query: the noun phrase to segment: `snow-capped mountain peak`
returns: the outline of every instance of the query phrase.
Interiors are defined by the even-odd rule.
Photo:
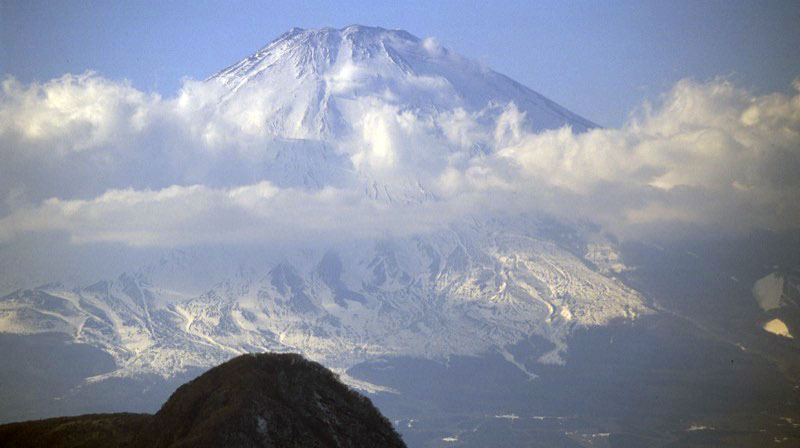
[[[402,356],[442,359],[452,355],[473,355],[501,349],[535,335],[550,343],[540,363],[564,363],[570,331],[650,312],[641,295],[606,274],[625,269],[611,248],[559,243],[555,237],[570,230],[544,231],[548,225],[528,218],[490,218],[451,223],[413,235],[386,237],[385,241],[327,242],[311,249],[292,246],[279,250],[265,250],[249,262],[238,250],[229,257],[211,249],[177,253],[116,279],[83,286],[24,289],[0,298],[0,331],[28,334],[55,330],[110,352],[120,369],[111,375],[155,373],[168,377],[191,366],[208,367],[236,354],[253,351],[299,351],[342,370],[375,357]],[[427,187],[435,182],[438,171],[424,172],[431,166],[445,167],[453,157],[460,163],[486,155],[447,136],[447,119],[468,114],[491,140],[497,119],[512,103],[534,130],[568,125],[581,132],[592,124],[506,77],[441,47],[434,39],[420,39],[404,31],[353,25],[343,29],[290,30],[251,56],[214,75],[203,84],[215,95],[209,109],[222,123],[254,129],[253,147],[259,178],[281,187],[345,188],[393,203],[431,200]]]
[[[569,124],[578,132],[594,127],[592,123],[570,112],[539,94],[484,66],[447,50],[431,38],[421,39],[405,31],[353,25],[342,29],[326,28],[306,30],[293,28],[255,53],[212,76],[208,82],[219,82],[230,90],[225,99],[244,95],[255,98],[263,109],[271,132],[286,138],[319,139],[329,140],[344,136],[363,113],[365,107],[394,106],[424,116],[460,109],[475,111],[512,102],[525,113],[533,129],[554,128]]]

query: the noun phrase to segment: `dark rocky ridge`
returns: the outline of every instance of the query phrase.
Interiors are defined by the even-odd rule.
[[[216,367],[180,387],[155,415],[143,414],[97,414],[15,423],[0,426],[0,447],[220,447],[406,447],[387,419],[374,407],[369,399],[351,390],[332,373],[321,365],[294,354],[251,354],[241,356]]]

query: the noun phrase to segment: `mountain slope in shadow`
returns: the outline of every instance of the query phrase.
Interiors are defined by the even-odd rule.
[[[212,369],[180,387],[155,415],[143,414],[97,414],[15,423],[0,426],[0,447],[218,447],[359,447],[364,446],[405,447],[404,443],[387,419],[374,407],[369,399],[350,389],[325,367],[295,354],[248,354],[236,358]]]

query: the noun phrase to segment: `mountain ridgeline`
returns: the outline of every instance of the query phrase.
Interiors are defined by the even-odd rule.
[[[306,30],[295,28],[283,34],[252,55],[224,69],[207,80],[211,83],[219,83],[227,88],[222,103],[247,97],[258,99],[258,108],[268,120],[270,132],[277,137],[336,141],[351,126],[359,121],[357,102],[365,98],[413,111],[418,115],[431,116],[458,109],[477,111],[492,105],[503,105],[513,101],[526,115],[535,129],[549,129],[569,125],[578,132],[597,127],[594,123],[573,113],[531,89],[441,46],[433,39],[421,39],[403,30],[389,30],[378,27],[353,25],[342,29],[326,28]]]
[[[215,199],[169,199],[202,209],[221,207],[196,239],[171,239],[194,232],[171,232],[165,248],[72,242],[60,252],[43,239],[39,250],[0,246],[0,423],[93,413],[0,426],[0,447],[53,446],[201,447],[208,446],[404,446],[394,429],[368,401],[336,380],[367,393],[411,446],[639,447],[644,446],[800,446],[800,237],[767,233],[723,241],[621,242],[613,231],[589,221],[554,218],[533,197],[550,198],[548,186],[533,181],[554,177],[529,136],[590,135],[596,125],[498,72],[404,31],[354,25],[341,29],[291,29],[251,55],[200,82],[188,82],[176,103],[201,124],[188,132],[201,151],[175,160],[182,174],[155,198],[167,201],[176,191],[208,191]],[[544,161],[519,172],[516,160]],[[303,354],[297,355],[239,355],[264,352]],[[234,236],[217,240],[217,228]],[[229,226],[241,216],[250,225]],[[620,192],[609,187],[610,202]],[[176,210],[178,221],[191,220]]]
[[[97,414],[0,425],[0,446],[5,447],[235,447],[401,447],[405,445],[390,423],[372,404],[369,399],[349,389],[329,370],[296,354],[245,354],[214,368],[179,388],[155,415],[141,414]]]

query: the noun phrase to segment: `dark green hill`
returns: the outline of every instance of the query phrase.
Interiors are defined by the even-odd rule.
[[[369,399],[351,390],[327,369],[296,354],[260,354],[241,356],[214,368],[179,388],[155,415],[141,414],[97,414],[15,423],[0,426],[0,447],[220,447],[405,447],[404,443],[388,421],[372,404]]]

